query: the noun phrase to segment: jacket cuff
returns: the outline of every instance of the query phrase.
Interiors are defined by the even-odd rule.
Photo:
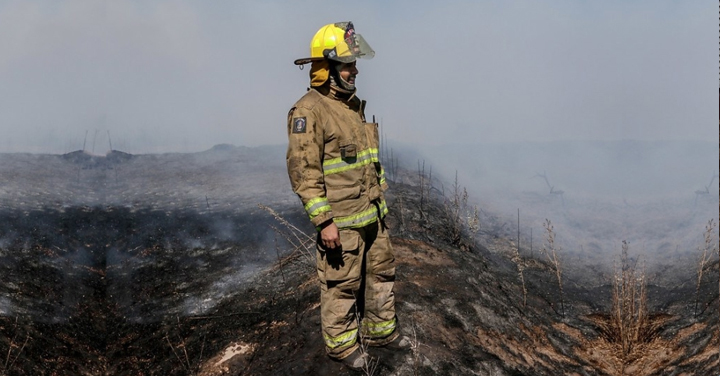
[[[312,224],[316,227],[318,227],[323,223],[333,218],[333,214],[332,211],[328,211],[320,214],[311,219]]]

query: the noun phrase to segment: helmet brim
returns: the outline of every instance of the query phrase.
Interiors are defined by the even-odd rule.
[[[299,65],[299,66],[312,63],[312,62],[317,61],[321,61],[326,59],[322,58],[317,58],[307,57],[309,58],[304,58],[296,59],[294,62],[295,65]]]

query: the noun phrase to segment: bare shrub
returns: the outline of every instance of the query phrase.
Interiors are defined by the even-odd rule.
[[[712,218],[705,227],[704,238],[704,245],[699,249],[701,253],[698,263],[696,289],[696,295],[694,311],[694,317],[697,318],[700,295],[700,289],[703,276],[706,269],[707,268],[712,257],[712,250],[714,246],[714,231],[717,225]]]
[[[547,244],[542,247],[541,251],[548,259],[556,275],[559,290],[561,307],[561,314],[564,319],[565,316],[564,299],[564,295],[562,281],[562,271],[558,254],[559,248],[555,244],[555,237],[554,228],[549,219],[545,219],[543,226],[545,228]]]
[[[563,195],[564,191],[554,189],[554,186],[549,183],[549,178],[548,180],[547,175],[544,171],[543,174],[536,173],[535,177],[542,177],[545,181],[549,189],[549,194],[552,195],[556,195],[561,197],[561,198],[564,205],[564,199]]]
[[[419,211],[423,219],[427,217],[426,216],[424,210],[424,203],[430,191],[430,187],[426,187],[425,164],[424,159],[422,162],[422,169],[418,159],[418,176],[420,188],[420,202]],[[430,178],[430,185],[432,184],[432,180]]]
[[[611,341],[620,345],[621,351],[621,358],[623,362],[628,361],[633,350],[641,343],[646,341],[650,334],[647,307],[647,296],[645,271],[638,273],[636,269],[636,262],[631,264],[628,254],[629,244],[623,240],[619,269],[616,267],[613,283],[612,308],[609,335]]]
[[[469,195],[466,188],[461,188],[458,182],[457,170],[452,188],[451,197],[444,200],[443,208],[448,222],[447,225],[449,233],[449,237],[452,244],[457,246],[461,244],[464,230],[472,234],[479,230],[479,215],[477,206],[468,204]]]
[[[405,219],[404,214],[403,195],[402,192],[398,192],[397,197],[397,203],[399,216],[399,220],[400,228],[399,230],[401,234],[404,233],[407,227]]]

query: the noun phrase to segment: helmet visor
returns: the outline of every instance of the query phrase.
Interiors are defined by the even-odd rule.
[[[341,22],[334,25],[338,28],[344,30],[343,38],[343,42],[340,42],[335,49],[328,51],[326,58],[344,63],[349,63],[361,58],[372,59],[376,53],[373,50],[361,35],[356,33],[352,22]]]

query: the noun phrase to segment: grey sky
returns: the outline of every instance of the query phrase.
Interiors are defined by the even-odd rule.
[[[285,124],[288,108],[307,88],[308,70],[300,71],[291,62],[308,54],[310,38],[322,24],[351,19],[376,52],[376,58],[359,62],[359,95],[369,101],[368,112],[381,118],[388,138],[427,144],[509,141],[651,139],[717,140],[717,3],[708,1],[459,1],[339,2],[317,1],[190,1],[68,0],[64,1],[2,1],[0,9],[0,152],[17,151],[60,153],[80,149],[88,130],[88,150],[105,153],[110,132],[114,148],[130,152],[199,151],[221,142],[249,146],[286,143]]]

